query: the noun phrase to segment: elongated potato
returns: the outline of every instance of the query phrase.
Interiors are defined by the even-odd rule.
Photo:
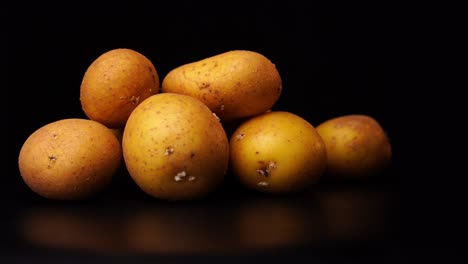
[[[162,91],[188,95],[199,99],[204,103],[222,120],[230,120],[247,117],[263,113],[272,107],[279,98],[282,91],[282,81],[279,73],[274,64],[267,58],[263,55],[256,52],[244,50],[233,50],[195,62],[183,65],[174,69],[167,74],[162,83]]]
[[[125,127],[122,142],[125,163],[128,171],[139,187],[148,194],[161,199],[176,200],[200,198],[211,191],[221,183],[227,170],[229,155],[229,143],[223,127],[207,106],[195,98],[180,94],[162,93],[150,97],[136,107],[130,116]]]

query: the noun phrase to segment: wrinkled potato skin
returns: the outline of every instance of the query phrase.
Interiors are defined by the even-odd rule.
[[[80,100],[84,113],[91,119],[99,122],[111,128],[123,128],[129,115],[137,105],[150,96],[159,92],[160,83],[158,74],[152,62],[143,55],[133,50],[121,48],[108,51],[97,58],[87,69],[83,77],[80,89]]]
[[[130,175],[141,189],[150,195],[161,199],[174,200],[194,199],[203,196],[217,187],[222,181],[228,166],[229,154],[229,143],[224,130],[218,120],[206,105],[192,97],[184,95],[168,93],[162,93],[148,98],[137,107],[131,115],[124,130],[122,145],[125,163]],[[185,173],[185,176],[176,176],[180,173]]]
[[[292,113],[280,111],[272,111],[252,118],[240,125],[230,138],[230,163],[232,171],[244,185],[253,189],[265,192],[277,193],[296,192],[307,188],[312,184],[318,181],[326,166],[326,160],[325,145],[313,126],[302,118]]]
[[[208,106],[223,121],[253,116],[264,112],[272,107],[279,98],[282,91],[282,83],[280,75],[274,64],[264,56],[256,52],[243,50],[233,50],[195,62],[183,65],[174,69],[168,73],[162,82],[162,91],[189,95],[198,98]]]
[[[339,177],[354,178],[365,177],[383,170],[389,164],[392,154],[391,146],[385,132],[379,123],[372,117],[365,115],[347,115],[330,119],[318,125],[317,130],[324,141],[327,149],[328,163],[327,174]]]
[[[31,134],[24,143],[20,151],[18,162],[21,175],[26,184],[36,193],[49,199],[66,200],[74,200],[83,199],[95,194],[107,186],[122,163],[121,145],[110,129],[95,121],[84,119],[63,119],[48,124],[40,128]]]

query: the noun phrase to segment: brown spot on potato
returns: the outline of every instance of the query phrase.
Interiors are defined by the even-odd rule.
[[[202,82],[199,88],[201,90],[206,89],[210,87],[210,83],[204,82]]]
[[[166,148],[164,154],[165,155],[167,156],[172,154],[174,152],[174,148],[169,146],[169,147]]]
[[[48,156],[49,162],[47,167],[50,168],[48,169],[52,168],[53,164],[56,162],[57,158],[55,155],[50,155]]]
[[[261,161],[257,161],[263,166],[259,169],[257,169],[257,173],[265,177],[267,177],[271,175],[272,170],[274,170],[277,166],[276,162],[272,161],[269,161],[267,165],[265,161],[259,160]]]

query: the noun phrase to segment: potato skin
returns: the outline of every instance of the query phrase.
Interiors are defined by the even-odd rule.
[[[141,189],[148,194],[158,198],[170,200],[182,200],[199,198],[211,191],[222,182],[227,169],[229,157],[229,145],[227,137],[221,124],[207,106],[195,98],[180,94],[162,93],[150,97],[140,104],[131,114],[124,130],[122,145],[125,163],[130,175]]]
[[[109,128],[93,120],[69,118],[52,122],[38,129],[27,138],[20,151],[18,162],[21,175],[25,183],[36,193],[46,198],[61,200],[76,200],[88,198],[100,191],[108,185],[122,162],[120,143]]]
[[[340,178],[357,178],[366,177],[381,171],[388,166],[391,160],[392,152],[390,143],[381,125],[373,117],[366,115],[357,115],[349,115],[341,116],[327,120],[317,126],[317,130],[326,145],[328,159],[327,174]]]
[[[223,121],[253,116],[264,112],[272,107],[279,98],[282,91],[282,81],[279,73],[274,64],[267,58],[263,55],[256,52],[245,50],[233,50],[198,61],[180,66],[169,72],[162,81],[162,91],[188,95],[197,98],[206,104]]]
[[[293,113],[281,111],[273,111],[252,118],[240,125],[230,138],[230,163],[232,171],[244,185],[253,189],[265,192],[278,193],[296,192],[306,189],[312,184],[318,181],[326,166],[326,160],[325,145],[313,126],[304,119]]]
[[[83,77],[80,89],[80,100],[83,110],[88,118],[99,122],[111,128],[123,128],[128,117],[135,107],[141,102],[148,97],[159,92],[160,83],[158,74],[152,62],[139,52],[130,49],[120,48],[106,52],[98,57],[88,68]]]

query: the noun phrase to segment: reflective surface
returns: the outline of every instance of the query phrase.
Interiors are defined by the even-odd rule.
[[[133,185],[127,193],[119,193],[118,188],[113,188],[114,193],[108,193],[89,201],[79,202],[62,202],[50,201],[34,196],[16,212],[13,225],[14,249],[27,254],[40,254],[40,252],[56,252],[102,256],[238,256],[263,253],[272,256],[279,253],[288,251],[321,252],[326,249],[334,250],[338,247],[361,250],[363,246],[380,244],[391,245],[397,243],[398,192],[389,184],[318,184],[314,190],[298,194],[277,196],[251,192],[239,186],[229,188],[225,187],[203,200],[187,202],[169,202],[157,200],[144,194]],[[124,181],[119,184],[129,184]]]

